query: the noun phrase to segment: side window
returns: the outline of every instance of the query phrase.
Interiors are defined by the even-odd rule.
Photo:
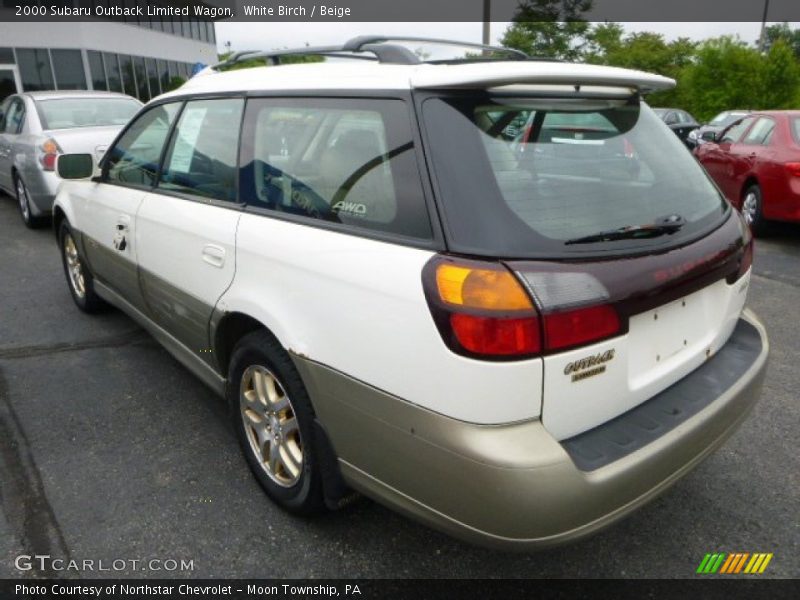
[[[765,117],[760,117],[744,139],[742,143],[750,145],[768,145],[771,140],[773,131],[775,127],[775,123],[773,119]]]
[[[151,186],[155,185],[161,155],[172,124],[180,108],[180,102],[156,106],[137,118],[107,154],[103,167],[104,177],[108,181],[139,186]]]
[[[737,143],[753,121],[754,121],[754,117],[748,117],[731,125],[722,135],[721,143]]]
[[[24,120],[24,103],[20,98],[15,98],[11,103],[4,117],[4,122],[3,133],[18,134],[22,128]]]
[[[419,175],[406,103],[399,100],[340,99],[272,100],[250,100],[245,120],[240,191],[246,203],[275,211],[360,228],[430,239],[432,232]]]
[[[236,200],[237,151],[239,144],[239,131],[244,102],[243,98],[189,101],[182,113],[171,141],[159,184],[160,189],[176,191],[213,199],[232,202]]]
[[[678,124],[680,121],[677,113],[675,112],[670,112],[666,115],[665,120],[666,125],[671,125]]]

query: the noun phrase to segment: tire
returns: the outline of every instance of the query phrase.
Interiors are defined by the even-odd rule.
[[[30,201],[26,186],[21,177],[15,175],[14,179],[18,209],[25,225],[29,228],[34,229],[42,226],[46,219],[39,217],[35,217],[32,213],[30,205]]]
[[[107,307],[106,302],[96,294],[93,284],[93,278],[79,253],[71,230],[66,220],[60,224],[58,238],[65,275],[72,298],[79,309],[86,313],[92,314],[100,312]]]
[[[763,217],[762,209],[763,205],[762,200],[762,194],[759,186],[755,184],[747,188],[743,194],[741,212],[752,232],[757,235],[765,232],[767,226],[767,222]]]
[[[235,347],[230,361],[227,394],[234,426],[241,448],[254,475],[269,497],[286,510],[294,514],[308,516],[325,512],[323,493],[323,471],[315,435],[313,407],[305,387],[290,357],[275,338],[262,329],[244,336]]]

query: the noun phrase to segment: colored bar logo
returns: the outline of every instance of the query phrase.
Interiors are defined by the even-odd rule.
[[[707,553],[696,570],[697,574],[762,574],[766,569],[773,556],[773,553]]]

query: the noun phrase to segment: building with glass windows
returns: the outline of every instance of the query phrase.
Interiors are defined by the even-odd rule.
[[[187,20],[191,17],[151,20],[146,17],[111,20],[98,19],[93,21],[59,22],[36,21],[32,16],[29,22],[0,22],[0,103],[6,96],[19,91],[65,90],[89,89],[124,92],[145,101],[175,87],[191,76],[193,66],[198,63],[211,64],[217,61],[216,37],[213,22]],[[125,0],[125,6],[142,6],[158,4],[152,0]],[[14,10],[17,0],[0,0],[0,11]],[[54,2],[49,0],[37,3],[47,7]],[[59,4],[71,4],[62,0]]]

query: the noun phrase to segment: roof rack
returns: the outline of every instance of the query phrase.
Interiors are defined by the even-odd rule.
[[[349,40],[340,46],[323,46],[267,51],[242,51],[234,54],[226,60],[213,66],[215,70],[222,69],[247,60],[267,60],[276,65],[280,63],[280,58],[286,56],[314,55],[367,60],[376,60],[381,63],[411,65],[424,62],[417,54],[403,46],[386,42],[419,42],[479,49],[485,52],[499,52],[508,54],[515,60],[530,60],[529,56],[523,52],[515,49],[474,43],[423,37],[396,37],[376,36],[359,36]],[[373,56],[366,56],[362,53],[368,53]]]

